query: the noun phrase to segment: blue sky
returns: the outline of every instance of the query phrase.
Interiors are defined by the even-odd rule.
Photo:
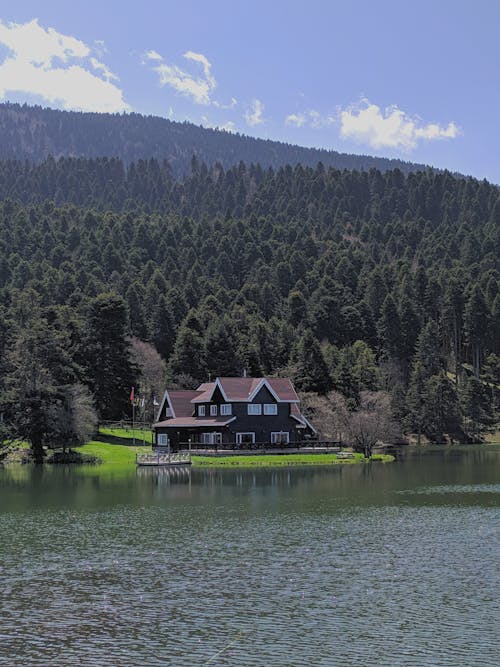
[[[0,100],[38,102],[46,106],[101,111],[134,111],[224,128],[256,136],[348,152],[395,157],[455,170],[500,183],[500,133],[498,126],[500,103],[500,2],[496,0],[415,2],[326,0],[292,1],[174,1],[145,0],[141,3],[109,0],[21,2],[0,5]]]

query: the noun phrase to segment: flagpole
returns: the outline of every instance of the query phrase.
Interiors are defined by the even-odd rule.
[[[146,443],[145,440],[145,436],[146,408],[147,405],[145,399],[146,398],[142,398],[143,402],[144,402],[142,414],[143,426],[143,446],[144,448]]]
[[[133,445],[134,447],[136,443],[135,442],[135,394],[132,403],[132,421],[133,441]]]

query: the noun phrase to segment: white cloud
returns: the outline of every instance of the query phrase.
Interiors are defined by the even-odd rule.
[[[232,121],[227,121],[227,122],[223,124],[218,126],[220,130],[224,130],[230,132],[237,132],[237,129],[234,122]]]
[[[110,71],[105,64],[99,61],[94,57],[90,57],[90,62],[93,68],[97,70],[102,72],[102,75],[106,81],[110,81],[111,79],[118,80],[120,79]]]
[[[306,122],[306,116],[303,112],[298,114],[289,114],[285,119],[285,125],[290,126],[298,127],[299,128],[303,126]]]
[[[206,115],[201,115],[201,122],[204,127],[213,129],[224,130],[228,132],[237,132],[236,124],[232,121],[228,121],[224,123],[212,123]]]
[[[351,139],[357,142],[367,144],[376,149],[383,148],[394,148],[406,150],[410,150],[416,147],[419,140],[432,140],[454,138],[461,133],[455,122],[451,122],[445,127],[435,123],[423,123],[419,117],[412,117],[401,110],[396,106],[390,106],[384,110],[364,98],[360,103],[340,111],[341,135],[343,139]]]
[[[254,99],[251,104],[250,108],[245,112],[244,117],[246,121],[249,126],[255,126],[264,123],[263,113],[264,109],[263,103],[258,99]]]
[[[59,33],[53,28],[46,29],[38,23],[38,18],[24,24],[4,23],[0,20],[0,43],[8,49],[8,54],[0,65],[0,99],[4,99],[9,92],[20,92],[39,96],[54,104],[61,104],[63,108],[87,111],[114,112],[129,110],[129,105],[124,101],[122,91],[110,79],[118,79],[105,65],[91,55],[90,47],[77,38]]]
[[[215,100],[213,101],[213,105],[217,108],[224,110],[230,110],[234,109],[237,105],[238,103],[236,98],[232,97],[230,102],[228,104],[224,104],[219,102]]]
[[[157,52],[154,50],[148,50],[144,55],[145,58],[151,60],[155,61],[153,60],[161,61],[163,60],[162,56]]]
[[[285,119],[285,125],[300,128],[307,124],[311,129],[319,129],[330,125],[336,122],[335,116],[331,114],[323,115],[315,109],[309,109],[305,111],[295,114],[289,114]]]
[[[148,61],[152,64],[152,69],[158,74],[159,78],[160,86],[168,85],[181,94],[191,97],[195,103],[208,106],[211,102],[211,96],[217,84],[215,78],[211,72],[211,64],[204,55],[190,51],[183,54],[184,58],[201,66],[203,71],[202,75],[193,74],[181,68],[174,64],[170,65],[166,63],[161,55],[152,49],[144,54],[144,64]]]

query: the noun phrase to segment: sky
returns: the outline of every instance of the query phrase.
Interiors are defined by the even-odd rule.
[[[416,2],[373,0],[230,0],[144,0],[140,3],[126,0],[60,0],[0,2],[0,101],[35,103],[55,108],[108,112],[138,112],[306,146],[401,159],[428,164],[500,183],[500,38],[500,0],[420,0]]]

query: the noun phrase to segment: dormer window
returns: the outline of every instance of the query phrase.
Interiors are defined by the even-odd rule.
[[[278,411],[277,410],[277,404],[273,403],[274,404],[264,404],[264,415],[277,415]]]
[[[205,416],[205,406],[203,405],[199,405],[198,408],[198,416],[203,417]]]
[[[221,404],[220,409],[220,414],[225,416],[233,414],[232,413],[232,405],[230,404]]]
[[[261,415],[262,413],[262,404],[248,404],[247,409],[247,414],[250,415]]]
[[[166,407],[165,412],[166,417],[169,418],[173,416],[172,413],[172,411],[170,407]]]
[[[210,408],[210,416],[217,416],[217,405],[211,405]]]

